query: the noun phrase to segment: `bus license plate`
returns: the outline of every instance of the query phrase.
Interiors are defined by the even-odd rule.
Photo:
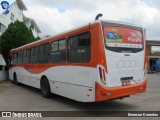
[[[126,81],[122,81],[122,86],[126,86],[131,85],[131,84],[130,80],[124,80]]]

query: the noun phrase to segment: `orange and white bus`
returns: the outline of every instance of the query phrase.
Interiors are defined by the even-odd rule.
[[[9,75],[10,79],[17,83],[21,83],[40,89],[44,97],[49,97],[52,93],[60,95],[77,101],[86,102],[93,102],[106,100],[110,100],[120,98],[127,97],[133,94],[145,92],[146,90],[146,72],[147,64],[145,56],[145,37],[144,30],[140,27],[133,25],[119,22],[109,21],[105,21],[97,20],[97,21],[69,31],[44,39],[19,47],[11,50],[12,63],[11,67],[9,71]]]

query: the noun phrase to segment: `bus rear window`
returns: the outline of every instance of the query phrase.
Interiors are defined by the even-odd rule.
[[[104,32],[106,47],[107,49],[112,51],[119,52],[132,52],[130,53],[138,52],[142,50],[143,50],[143,35],[141,31],[129,28],[121,27],[111,26],[107,26],[105,27],[104,28]]]

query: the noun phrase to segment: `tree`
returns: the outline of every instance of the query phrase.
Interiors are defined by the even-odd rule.
[[[16,22],[10,24],[4,33],[1,35],[0,40],[0,51],[4,58],[7,64],[8,64],[9,54],[9,53],[11,49],[19,47],[28,43],[30,43],[36,41],[36,40],[33,35],[31,30],[28,30],[28,29],[25,24],[24,22],[21,22],[17,20],[18,21],[14,21]]]

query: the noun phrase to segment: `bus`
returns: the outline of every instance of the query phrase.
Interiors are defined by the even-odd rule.
[[[145,49],[146,49],[145,30],[141,27],[121,22],[111,21],[96,20],[96,21],[60,34],[31,43],[11,50],[10,52],[11,58],[11,66],[9,70],[9,78],[15,82],[16,84],[20,83],[40,89],[43,96],[46,97],[50,97],[51,93],[55,94],[72,99],[77,101],[84,102],[93,102],[117,99],[127,97],[133,94],[145,92],[146,88],[147,78],[146,80],[147,65]]]

